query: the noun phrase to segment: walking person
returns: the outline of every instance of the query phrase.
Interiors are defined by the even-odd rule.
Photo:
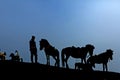
[[[32,36],[31,40],[29,42],[30,52],[31,54],[30,59],[31,57],[31,62],[34,63],[34,60],[36,64],[38,59],[37,52],[36,44],[35,40],[35,36]]]

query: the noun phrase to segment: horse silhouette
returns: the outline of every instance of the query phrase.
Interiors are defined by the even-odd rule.
[[[0,60],[5,60],[6,58],[6,52],[0,52]]]
[[[21,59],[19,55],[15,55],[14,53],[11,53],[9,57],[11,57],[12,62],[13,61],[16,61],[21,62],[19,61],[23,62],[23,61],[22,57]]]
[[[63,48],[61,52],[62,64],[63,67],[67,66],[65,67],[69,68],[68,64],[67,63],[68,60],[70,56],[74,58],[81,58],[81,63],[84,63],[82,62],[86,63],[87,52],[88,54],[89,52],[89,56],[92,56],[93,55],[93,51],[95,47],[93,45],[89,44],[88,44],[84,47],[79,48],[81,47],[73,47],[75,46]],[[65,66],[65,64],[66,64],[66,65]]]
[[[95,63],[98,64],[103,64],[103,71],[108,71],[108,66],[107,65],[108,61],[112,60],[113,59],[112,54],[113,56],[113,51],[111,49],[107,49],[106,51],[100,54],[92,56],[88,58],[87,63],[91,63],[94,67],[95,69]]]
[[[50,65],[50,56],[51,56],[55,59],[56,63],[55,61],[55,66],[59,67],[60,63],[59,62],[59,51],[54,47],[45,39],[41,39],[39,42],[40,48],[40,50],[43,50],[43,48],[46,55],[47,61],[47,65]]]

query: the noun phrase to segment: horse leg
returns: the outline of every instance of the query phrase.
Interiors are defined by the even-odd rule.
[[[86,58],[82,58],[81,61],[82,64],[84,60],[85,65],[87,63],[86,60]]]
[[[50,65],[50,56],[48,55],[46,55],[47,59],[47,65]]]
[[[60,65],[59,54],[58,53],[56,61],[57,63],[58,68]]]
[[[103,62],[103,71],[105,71],[105,64]]]
[[[79,66],[78,68],[79,64],[80,63],[75,63],[75,69],[79,69]]]
[[[69,68],[67,61],[68,61],[69,56],[66,56],[65,62],[66,64],[66,68]]]
[[[107,63],[106,65],[105,63],[106,71],[108,71]]]
[[[50,65],[50,56],[48,56],[48,65]]]
[[[103,72],[104,70],[104,63],[103,65]]]
[[[77,64],[75,62],[75,69],[77,69]]]
[[[108,71],[107,63],[103,63],[103,71]]]
[[[61,52],[61,53],[62,65],[64,68],[65,66],[65,53],[63,49]]]
[[[54,58],[56,62],[55,61],[55,66],[59,67],[60,65],[59,54],[55,56],[52,57]]]
[[[57,66],[57,59],[54,55],[53,58],[55,59],[55,63],[54,66]]]

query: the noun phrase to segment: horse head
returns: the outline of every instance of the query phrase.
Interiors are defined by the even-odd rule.
[[[48,42],[46,39],[42,39],[39,41],[40,49],[41,50],[45,47],[47,47],[45,46],[49,43]]]
[[[107,48],[106,53],[108,53],[108,56],[111,61],[113,59],[112,54],[113,56],[113,50],[109,49],[108,50]]]
[[[93,45],[89,44],[88,44],[84,47],[86,47],[86,51],[90,53],[89,54],[91,57],[93,54],[93,52],[95,48]]]
[[[95,64],[94,60],[96,59],[97,55],[93,55],[95,56],[90,56],[87,60],[87,64],[89,64],[93,67],[95,68]]]

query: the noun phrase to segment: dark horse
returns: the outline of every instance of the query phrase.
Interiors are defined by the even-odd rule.
[[[44,50],[46,55],[47,61],[47,65],[50,65],[50,56],[51,56],[55,59],[56,63],[55,61],[55,66],[58,66],[59,68],[59,52],[55,47],[51,46],[47,40],[46,39],[42,39],[39,41],[40,49],[41,50],[45,49]]]
[[[12,62],[13,61],[16,61],[21,62],[19,61],[23,62],[23,61],[22,57],[21,59],[19,55],[15,55],[14,53],[11,53],[9,57],[11,57]]]
[[[81,58],[82,64],[84,60],[84,63],[86,63],[87,52],[88,54],[89,52],[89,56],[92,56],[93,55],[93,51],[95,47],[93,45],[89,44],[88,44],[84,47],[79,48],[81,47],[73,47],[75,46],[63,48],[61,52],[62,62],[62,66],[65,67],[65,63],[66,63],[66,67],[69,68],[67,62],[67,61],[70,56],[74,58]]]
[[[113,52],[111,49],[107,49],[106,51],[100,54],[96,55],[93,56],[88,58],[87,63],[91,63],[94,67],[95,69],[95,63],[99,64],[103,64],[103,71],[105,71],[105,68],[107,72],[108,70],[108,69],[107,65],[108,61],[114,59],[112,58]]]

